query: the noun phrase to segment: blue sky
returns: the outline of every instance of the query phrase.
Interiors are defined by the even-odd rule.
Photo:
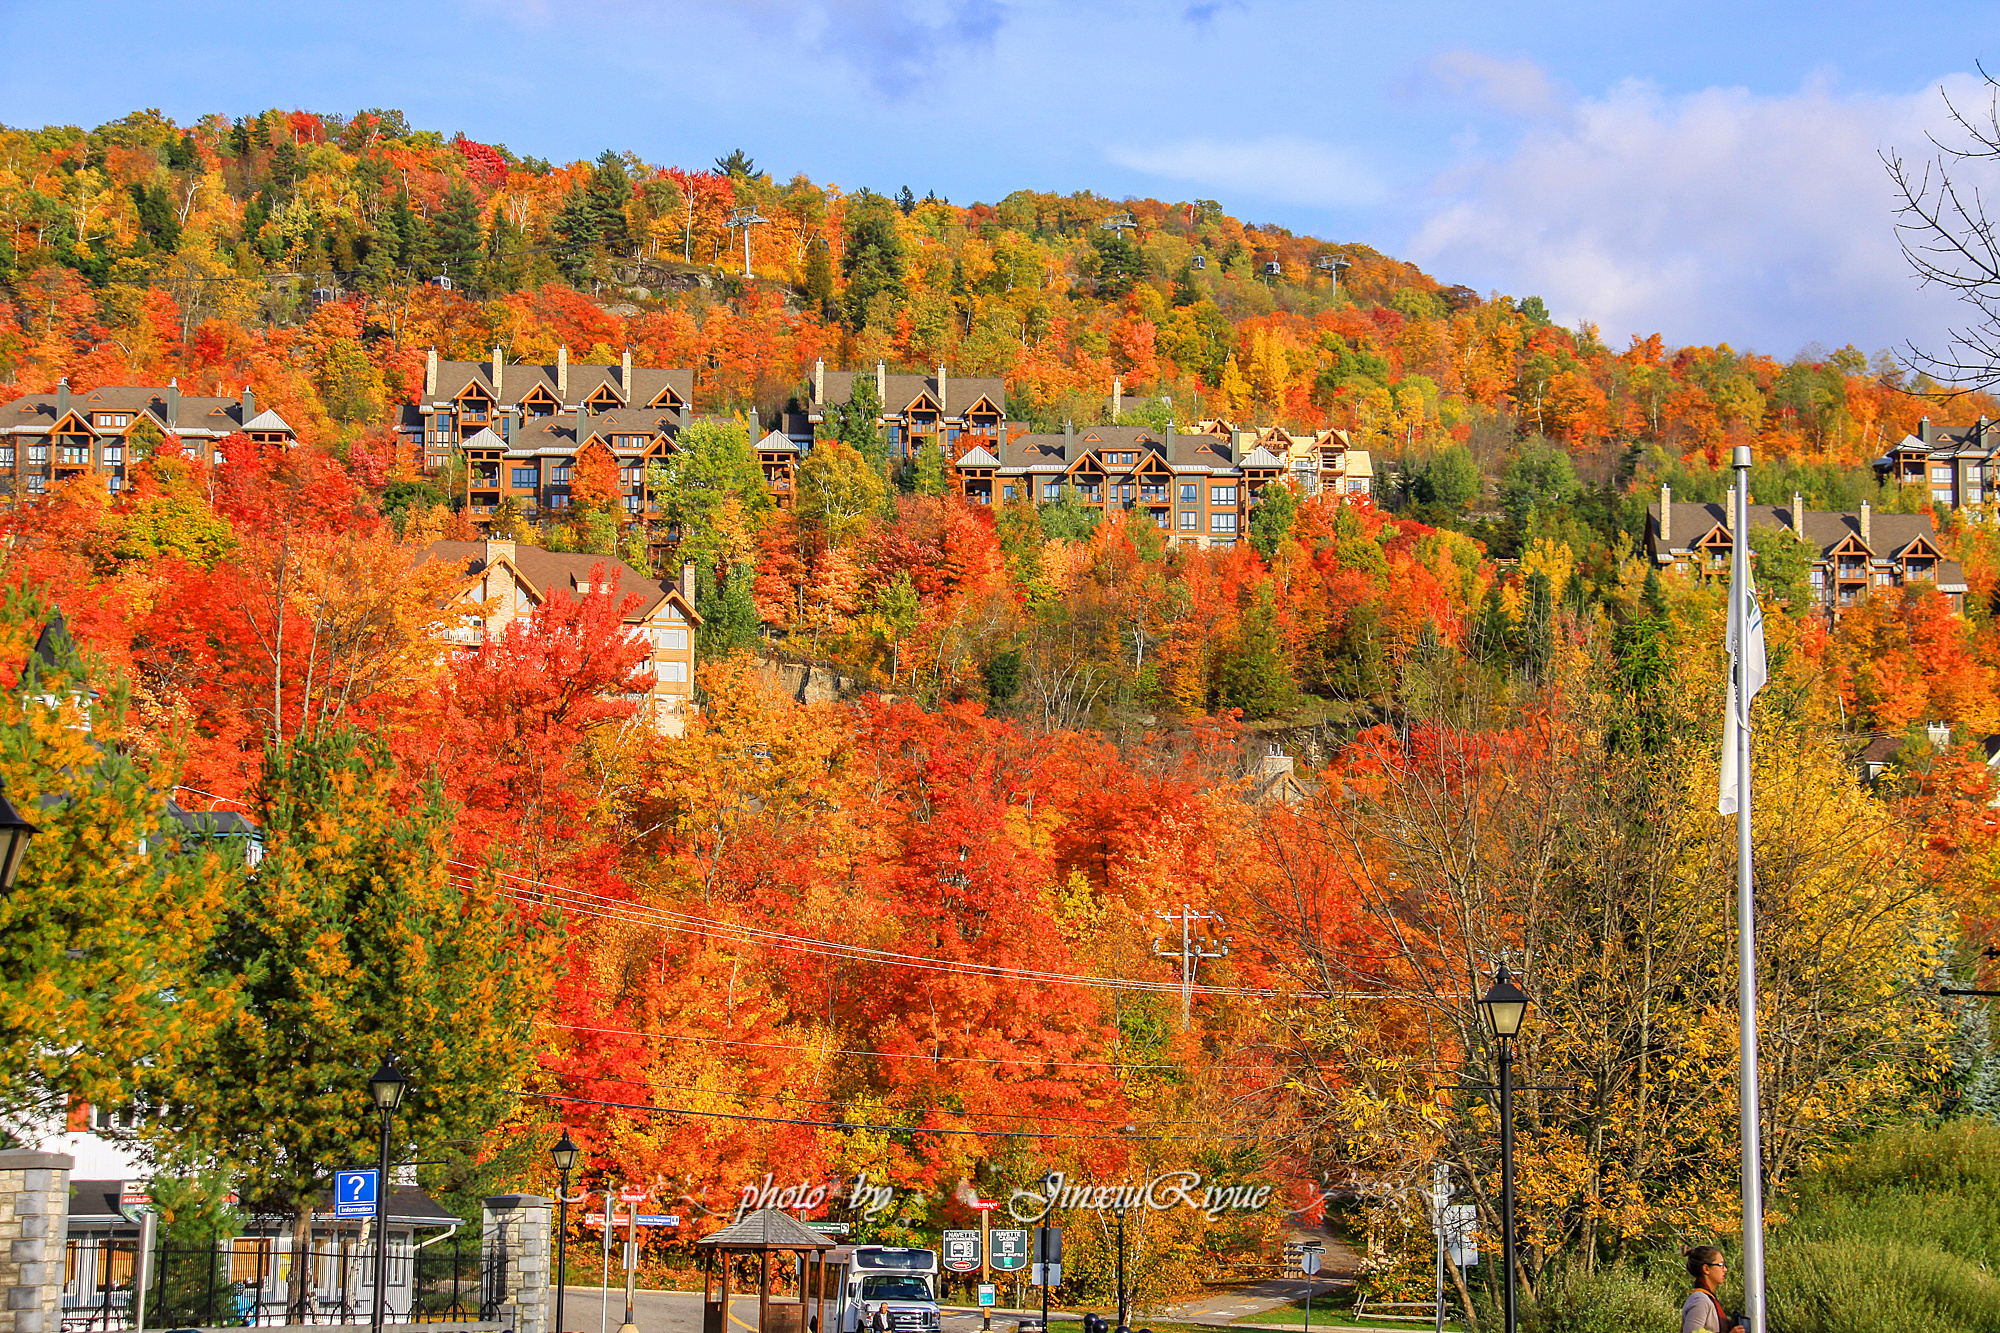
[[[1954,310],[1913,285],[1895,248],[1879,150],[1918,150],[1943,115],[1937,88],[1946,81],[1983,106],[1973,62],[2000,56],[1997,7],[1943,2],[1894,20],[1878,5],[1425,3],[1361,6],[1269,0],[1190,0],[1166,5],[1100,0],[740,0],[702,5],[615,0],[333,0],[311,5],[217,0],[197,8],[118,0],[0,2],[0,121],[91,125],[144,106],[187,120],[214,110],[404,108],[412,122],[560,161],[628,148],[653,162],[701,165],[739,145],[777,175],[990,201],[1016,188],[1219,199],[1231,213],[1411,258],[1444,281],[1545,299],[1563,321],[1595,320],[1609,341],[1658,330],[1672,343],[1727,341],[1784,356],[1811,342],[1879,347],[1937,340]]]

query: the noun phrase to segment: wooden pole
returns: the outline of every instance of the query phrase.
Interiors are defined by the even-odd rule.
[[[729,1333],[730,1308],[729,1268],[728,1270],[729,1255],[727,1251],[718,1248],[717,1257],[720,1268],[720,1316],[717,1333]]]
[[[766,1247],[761,1253],[761,1263],[759,1301],[759,1333],[771,1333],[771,1326],[769,1316],[771,1289],[771,1251]]]

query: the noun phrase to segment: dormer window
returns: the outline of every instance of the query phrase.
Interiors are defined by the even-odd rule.
[[[94,425],[99,428],[123,429],[131,425],[131,415],[126,413],[97,413],[94,417]]]

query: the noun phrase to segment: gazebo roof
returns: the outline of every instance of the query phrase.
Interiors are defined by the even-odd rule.
[[[836,1247],[837,1243],[825,1234],[807,1226],[788,1214],[774,1208],[762,1208],[735,1223],[697,1241],[697,1246],[715,1249],[769,1250],[822,1250]]]

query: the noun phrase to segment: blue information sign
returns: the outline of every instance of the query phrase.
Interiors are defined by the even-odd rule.
[[[376,1169],[337,1170],[335,1185],[335,1206],[334,1215],[338,1218],[375,1216],[378,1200],[379,1174]]]

